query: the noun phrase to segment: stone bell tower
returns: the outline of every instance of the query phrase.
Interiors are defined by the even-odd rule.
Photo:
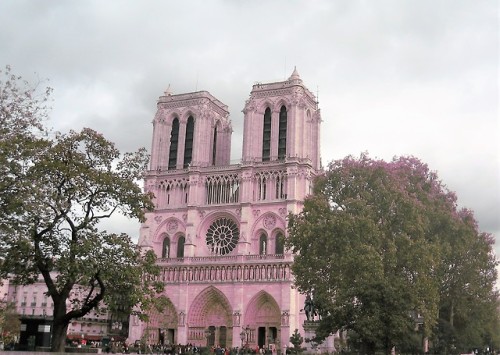
[[[255,84],[243,111],[245,115],[244,122],[243,162],[260,162],[282,160],[289,158],[310,160],[313,170],[320,170],[320,113],[315,96],[304,86],[296,68],[287,81],[264,84]]]
[[[164,95],[159,98],[157,105],[157,112],[153,122],[154,127],[153,136],[151,162],[151,170],[171,170],[184,169],[191,165],[198,166],[219,166],[229,164],[230,158],[231,135],[232,130],[227,107],[206,91],[202,91],[177,95],[173,95],[168,88]]]

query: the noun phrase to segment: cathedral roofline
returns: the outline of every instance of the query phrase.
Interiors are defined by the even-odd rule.
[[[304,85],[302,80],[299,75],[295,66],[295,68],[291,75],[287,80],[283,81],[264,83],[259,82],[255,83],[252,87],[251,95],[255,93],[259,93],[281,89],[296,87],[302,88],[309,97],[315,102],[317,101],[315,95]]]
[[[207,99],[213,104],[227,113],[229,113],[228,106],[224,104],[207,91],[206,90],[187,93],[177,94],[171,94],[169,87],[164,95],[160,96],[157,103],[158,105],[163,104],[179,102],[183,102],[192,100],[196,100],[196,102],[186,103],[186,106],[198,105],[204,103],[201,101],[198,99]]]

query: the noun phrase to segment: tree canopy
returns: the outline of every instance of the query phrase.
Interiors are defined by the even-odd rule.
[[[2,169],[0,180],[0,253],[3,257],[0,264],[0,276],[11,279],[13,283],[26,284],[34,282],[41,274],[54,304],[54,322],[52,330],[52,351],[64,351],[66,331],[71,319],[81,317],[104,303],[109,311],[121,309],[144,309],[163,286],[154,280],[159,271],[155,266],[155,256],[150,253],[143,255],[128,235],[111,233],[101,229],[99,223],[117,213],[143,221],[145,212],[152,209],[151,195],[142,192],[137,183],[146,167],[148,157],[144,149],[122,155],[114,144],[92,129],[86,128],[79,132],[71,131],[65,134],[49,132],[44,125],[48,110],[41,105],[48,100],[49,90],[44,91],[39,99],[35,95],[36,91],[18,77],[12,76],[8,67],[5,81],[0,81],[0,118],[2,125],[0,139],[0,157]]]
[[[313,194],[305,200],[303,211],[299,214],[290,216],[288,246],[296,255],[293,269],[298,290],[313,295],[313,300],[322,317],[314,340],[321,340],[337,330],[348,331],[366,353],[371,353],[378,349],[388,352],[394,347],[403,351],[420,346],[412,340],[431,339],[435,348],[448,349],[452,347],[464,349],[485,344],[487,336],[492,337],[491,326],[497,323],[496,301],[497,295],[494,290],[496,261],[492,249],[493,240],[490,235],[478,232],[472,212],[458,209],[455,194],[447,190],[436,174],[418,159],[411,157],[394,158],[391,162],[371,159],[364,153],[358,158],[349,157],[330,163],[325,174],[317,179]],[[470,331],[470,327],[475,327],[476,338],[465,341],[459,345],[458,337]],[[452,335],[445,335],[444,324],[453,328]]]

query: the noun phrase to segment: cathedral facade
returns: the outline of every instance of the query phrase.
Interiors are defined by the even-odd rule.
[[[155,210],[147,214],[147,221],[141,226],[139,244],[140,248],[153,250],[157,255],[168,304],[163,312],[151,314],[148,322],[130,321],[129,340],[145,339],[152,344],[191,344],[199,346],[248,347],[273,347],[284,350],[296,328],[304,336],[304,296],[294,288],[291,267],[294,257],[284,246],[288,213],[300,213],[305,198],[311,191],[313,180],[320,172],[320,112],[316,98],[305,86],[296,69],[287,81],[254,85],[244,107],[244,124],[242,158],[238,164],[230,164],[230,154],[232,127],[227,106],[206,91],[201,91],[175,95],[168,91],[158,99],[153,132],[150,168],[145,177],[145,189],[154,193]]]

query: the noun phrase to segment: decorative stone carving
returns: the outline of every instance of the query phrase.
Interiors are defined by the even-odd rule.
[[[176,220],[169,220],[166,227],[167,232],[172,234],[177,231],[178,227],[178,224]]]
[[[205,211],[201,210],[199,212],[198,210],[200,218],[203,218],[205,215]]]
[[[279,214],[283,217],[285,217],[287,213],[286,208],[279,208]]]
[[[260,210],[255,209],[254,211],[253,209],[253,214],[256,218],[257,217],[260,215]]]
[[[251,112],[256,110],[256,108],[253,100],[247,100],[244,109],[242,111],[245,115],[247,112]]]
[[[161,221],[162,221],[163,217],[159,215],[158,215],[154,217],[154,219],[158,225]]]
[[[263,223],[264,227],[269,230],[273,228],[275,226],[276,222],[276,218],[271,214],[267,214],[264,218]]]
[[[187,220],[187,216],[188,218],[187,214],[183,214],[182,217],[183,221],[186,222]]]
[[[235,311],[233,314],[233,325],[238,326],[240,325],[241,317],[241,313],[239,311]]]
[[[179,326],[184,326],[185,324],[185,314],[182,310],[180,313],[179,311],[179,318],[178,316],[179,322]]]
[[[281,317],[281,325],[284,326],[288,326],[289,324],[289,312],[290,311],[286,310],[282,312]]]

